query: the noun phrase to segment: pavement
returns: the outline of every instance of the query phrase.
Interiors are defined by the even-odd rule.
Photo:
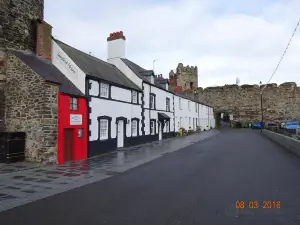
[[[213,130],[201,133],[198,133],[184,137],[178,137],[150,143],[129,148],[124,148],[119,151],[113,152],[86,160],[73,162],[62,165],[53,165],[43,166],[36,164],[25,162],[13,164],[0,164],[0,212],[41,199],[89,184],[95,182],[105,179],[160,157],[167,153],[176,151],[194,143],[212,136],[218,134],[217,130]]]
[[[110,225],[204,225],[251,225],[255,224],[272,225],[285,225],[300,224],[300,178],[300,158],[287,152],[280,146],[261,135],[259,131],[248,129],[223,129],[218,135],[212,134],[203,139],[195,138],[195,143],[187,145],[178,151],[167,151],[156,158],[131,169],[122,169],[107,179],[104,179],[24,205],[1,212],[0,217],[1,224],[10,225],[68,225],[97,225],[101,224]],[[236,209],[237,201],[244,204],[244,208]],[[257,202],[257,208],[250,207]],[[176,139],[180,140],[177,145],[184,139]]]

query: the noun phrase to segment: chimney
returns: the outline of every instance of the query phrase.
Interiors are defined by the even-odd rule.
[[[119,32],[111,33],[109,37],[107,38],[108,46],[107,59],[120,58],[125,58],[125,41],[126,39],[122,31]]]
[[[51,52],[52,34],[52,26],[45,22],[46,21],[38,20],[37,23],[37,33],[36,48],[36,52],[37,56],[39,56],[49,60],[51,60]]]

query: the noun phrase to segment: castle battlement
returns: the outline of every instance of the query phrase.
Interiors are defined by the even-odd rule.
[[[282,89],[289,90],[293,90],[300,89],[300,87],[294,82],[286,82],[279,85],[275,83],[266,84],[262,84],[261,86],[256,84],[252,85],[248,84],[240,85],[240,86],[235,84],[229,85],[220,86],[212,87],[208,87],[203,89],[204,93],[206,90],[207,92],[212,91],[217,91],[236,90],[244,89],[251,90],[256,90],[259,92],[260,89],[266,85],[265,91],[276,90],[284,90]]]
[[[169,74],[170,86],[169,86],[171,91],[173,91],[177,88],[174,87],[180,87],[181,90],[185,91],[196,90],[198,87],[198,70],[197,66],[184,66],[183,63],[178,63],[178,65],[174,73],[174,70],[171,70]]]

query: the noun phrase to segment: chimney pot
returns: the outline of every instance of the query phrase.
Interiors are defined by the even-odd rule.
[[[123,36],[123,31],[119,31],[109,34],[111,35],[107,38],[108,44],[108,49],[107,58],[108,60],[114,58],[125,58],[125,41],[126,39],[124,35]]]

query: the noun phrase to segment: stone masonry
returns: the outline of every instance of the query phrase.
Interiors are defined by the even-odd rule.
[[[228,85],[216,87],[209,87],[204,89],[198,86],[198,78],[197,67],[184,67],[182,63],[179,63],[175,74],[173,70],[169,73],[169,82],[170,80],[169,90],[189,96],[197,99],[204,103],[208,104],[214,107],[215,117],[221,113],[228,113],[233,115],[233,120],[238,121],[252,122],[261,120],[261,104],[260,91],[263,86],[255,85],[244,85],[240,86],[236,85]],[[263,107],[264,121],[269,121],[300,120],[300,89],[295,82],[288,82],[280,85],[274,84],[268,84],[263,93]]]
[[[5,108],[4,87],[5,89],[7,63],[6,62],[7,57],[6,54],[6,49],[9,48],[33,51],[34,52],[36,48],[36,19],[43,19],[43,14],[44,0],[0,0],[0,67],[0,131],[5,131]]]
[[[261,120],[261,105],[260,90],[264,85],[261,86],[257,85],[244,85],[240,86],[236,85],[224,85],[226,86],[214,87],[209,87],[203,90],[200,94],[200,100],[212,105],[216,113],[226,112],[232,114],[235,121],[243,121],[252,122]],[[288,82],[280,85],[274,84],[268,84],[262,95],[263,103],[263,107],[264,121],[277,121],[279,122],[285,120],[300,120],[300,86],[299,88],[295,82]]]
[[[36,28],[35,21],[38,19],[43,19],[43,15],[44,1],[42,0],[0,0],[0,20],[1,22],[0,27],[0,31],[2,28],[2,32],[4,44],[7,48],[12,48],[16,49],[25,50],[35,51],[36,45]]]
[[[181,90],[184,91],[196,90],[198,86],[198,71],[197,66],[193,67],[193,66],[190,67],[189,65],[185,67],[182,63],[179,63],[176,69],[176,74],[172,69],[170,73],[169,74],[169,82],[170,80],[169,90],[174,91],[174,90],[176,87],[180,87]]]
[[[45,82],[39,75],[34,72],[15,56],[10,53],[8,55],[5,90],[6,108],[6,129],[10,132],[19,131],[26,132],[26,159],[30,161],[43,162],[56,162],[57,125],[58,106],[57,101],[58,86]]]

